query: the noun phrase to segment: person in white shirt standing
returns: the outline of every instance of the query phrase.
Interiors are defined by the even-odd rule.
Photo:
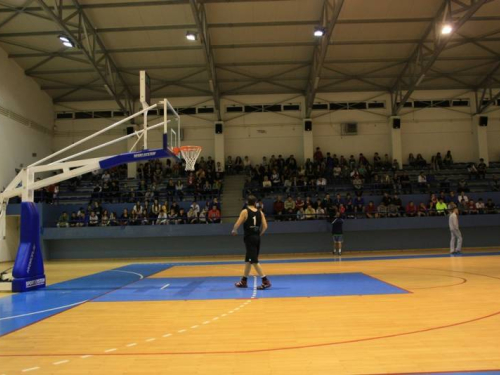
[[[462,236],[459,227],[458,216],[459,212],[458,208],[454,208],[449,216],[449,226],[451,235],[450,248],[450,254],[452,255],[461,254],[462,244]]]

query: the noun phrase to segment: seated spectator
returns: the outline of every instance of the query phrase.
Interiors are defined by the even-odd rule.
[[[178,223],[178,215],[175,209],[173,208],[171,208],[167,218],[167,223],[170,225],[174,225]]]
[[[485,212],[485,204],[482,198],[479,198],[477,202],[476,203],[476,208],[479,214],[484,214]]]
[[[120,225],[124,226],[127,225],[130,217],[129,216],[128,210],[126,209],[127,208],[123,209],[122,215],[120,217]]]
[[[411,167],[415,168],[417,167],[416,160],[413,154],[411,153],[410,152],[408,159],[408,163]]]
[[[323,160],[323,155],[321,150],[320,147],[317,147],[315,152],[313,156],[314,161],[317,163],[321,163]]]
[[[398,217],[400,217],[400,212],[397,205],[393,202],[391,202],[387,208],[387,217],[393,218]],[[379,207],[380,209],[380,206]]]
[[[68,228],[70,225],[68,214],[65,210],[60,216],[57,223],[57,227],[62,228]]]
[[[425,172],[421,171],[417,179],[418,188],[419,187],[421,192],[425,192],[427,189],[428,188],[427,177],[424,173]]]
[[[285,202],[284,203],[284,208],[287,221],[288,220],[293,220],[296,211],[296,207],[295,202],[291,196],[288,196]]]
[[[474,215],[479,213],[479,212],[476,206],[476,203],[471,198],[468,203],[468,213],[470,214],[474,214]]]
[[[283,219],[283,215],[285,210],[285,206],[283,200],[282,202],[281,196],[278,196],[276,200],[273,204],[273,213],[275,216],[275,220],[278,221],[282,221]]]
[[[201,211],[198,216],[198,222],[201,224],[207,224],[207,219],[208,211],[206,207],[204,207]]]
[[[187,224],[188,222],[187,214],[184,209],[185,208],[180,208],[178,215],[178,218],[177,223],[180,224]]]
[[[388,208],[384,203],[383,201],[382,201],[377,208],[378,217],[380,218],[384,218],[387,217],[388,209]]]
[[[462,191],[458,197],[458,203],[462,203],[464,201],[467,203],[469,200],[468,196],[467,195],[466,196],[464,191]]]
[[[363,197],[359,195],[357,195],[353,202],[354,210],[355,214],[363,214],[365,210],[365,202]]]
[[[184,196],[184,186],[181,180],[179,179],[176,184],[175,187],[175,193],[179,200],[182,201]]]
[[[296,220],[301,221],[301,220],[305,220],[305,215],[304,211],[303,206],[297,210],[296,216]]]
[[[359,175],[356,175],[352,181],[353,186],[356,191],[361,191],[363,187],[363,181]]]
[[[392,199],[389,195],[389,193],[385,192],[382,198],[382,202],[383,202],[385,206],[390,206],[388,205],[392,203]]]
[[[117,221],[117,216],[116,212],[112,212],[110,215],[109,220],[110,226],[118,226],[119,224],[118,219]]]
[[[312,220],[316,219],[316,211],[312,206],[311,204],[308,204],[306,209],[304,212],[305,216],[305,220]]]
[[[470,163],[467,168],[469,174],[469,178],[470,180],[474,179],[478,179],[479,177],[479,172],[475,164],[476,163]]]
[[[417,154],[417,156],[415,162],[417,167],[421,168],[425,168],[427,166],[427,162],[426,161],[421,154]]]
[[[198,222],[198,217],[193,208],[191,208],[188,210],[187,217],[187,223],[190,224],[197,224]]]
[[[488,214],[493,214],[497,213],[497,211],[494,203],[491,198],[489,199],[488,199],[485,205],[485,212]]]
[[[101,226],[105,227],[106,226],[110,226],[110,221],[109,212],[106,210],[104,210],[101,217]]]
[[[378,218],[378,213],[377,208],[374,204],[373,201],[370,201],[365,210],[366,217],[370,219],[374,218]]]
[[[142,214],[143,206],[142,208],[141,202],[136,202],[132,208],[132,211],[135,211],[137,215],[138,215]]]
[[[482,157],[477,167],[477,172],[479,180],[480,179],[486,179],[487,166]]]
[[[151,225],[149,224],[153,222],[151,222],[148,214],[146,210],[142,215],[139,215],[140,226],[141,225]]]
[[[438,201],[435,206],[436,212],[438,216],[446,216],[447,212],[448,206],[444,201],[443,198],[439,197]]]
[[[209,223],[220,223],[221,221],[221,214],[216,205],[213,205],[210,211],[208,212],[207,219]]]
[[[322,192],[324,192],[326,189],[327,183],[327,179],[324,177],[319,177],[316,182],[317,190],[317,191]]]
[[[272,183],[269,179],[268,176],[264,176],[263,183],[262,181],[263,194],[265,195],[269,194],[272,190]]]
[[[131,213],[129,220],[129,225],[136,226],[141,224],[141,220],[140,215],[136,212],[138,211],[132,210]]]
[[[168,224],[168,220],[167,207],[164,205],[163,205],[157,217],[156,225],[166,225]]]
[[[397,159],[393,159],[392,166],[393,167],[391,167],[393,171],[398,171],[400,168],[399,163]]]
[[[295,202],[295,210],[297,210],[297,211],[301,209],[301,208],[304,209],[305,204],[303,200],[302,200],[300,196],[298,196]]]
[[[72,227],[77,227],[78,221],[78,217],[76,212],[72,212],[72,213],[69,220],[69,226]]]
[[[200,207],[196,201],[195,201],[191,204],[190,208],[193,209],[194,213],[198,216],[199,216],[201,210]]]
[[[402,201],[398,194],[394,194],[393,199],[392,197],[392,202],[397,208],[399,213],[401,214],[404,212],[403,205]]]
[[[465,200],[465,199],[460,201],[458,207],[460,211],[461,214],[465,215],[469,213],[469,200]]]
[[[413,217],[417,216],[417,208],[412,200],[406,206],[405,212],[407,217]]]
[[[419,205],[417,213],[418,217],[423,217],[428,216],[428,210],[426,206],[422,201]]]
[[[453,158],[450,150],[448,150],[443,160],[443,162],[444,166],[449,167],[447,168],[451,167],[452,164],[453,166]]]
[[[88,221],[88,226],[90,227],[94,227],[98,226],[99,222],[99,218],[95,212],[93,211],[91,211]]]
[[[324,208],[322,206],[320,202],[318,205],[318,208],[316,210],[316,219],[318,219],[320,220],[325,218],[326,216],[326,212]]]

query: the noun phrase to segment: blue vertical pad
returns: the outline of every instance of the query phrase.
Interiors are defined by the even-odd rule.
[[[23,292],[40,288],[45,287],[46,283],[40,237],[40,219],[37,207],[34,202],[23,202],[21,205],[21,216],[20,243],[13,270],[12,292]]]
[[[130,301],[195,300],[230,299],[246,299],[251,298],[253,291],[253,277],[249,277],[249,288],[245,289],[236,288],[233,282],[238,281],[238,277],[188,277],[186,278],[161,278],[145,279],[95,299],[96,302]],[[398,294],[409,293],[404,290],[362,273],[340,273],[334,274],[281,275],[271,277],[272,288],[257,292],[257,298],[317,297],[361,295]]]

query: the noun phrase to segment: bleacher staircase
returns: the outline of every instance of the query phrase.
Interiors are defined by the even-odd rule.
[[[245,175],[231,175],[229,176],[225,176],[224,183],[224,192],[222,198],[223,222],[226,223],[234,222],[239,215],[243,206],[242,193],[245,181]]]

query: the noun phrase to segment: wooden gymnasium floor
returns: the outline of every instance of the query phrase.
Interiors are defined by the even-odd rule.
[[[241,263],[234,258],[174,260],[170,259],[115,261],[77,261],[49,262],[46,266],[48,280],[54,285],[44,291],[15,295],[3,294],[0,300],[0,374],[260,374],[356,374],[454,372],[477,372],[500,373],[500,252],[485,249],[466,252],[462,257],[451,257],[442,251],[345,254],[341,261],[325,255],[284,258],[268,258],[262,263],[273,284],[272,289],[255,293],[251,277],[249,290],[236,290],[232,285],[241,273]]]

